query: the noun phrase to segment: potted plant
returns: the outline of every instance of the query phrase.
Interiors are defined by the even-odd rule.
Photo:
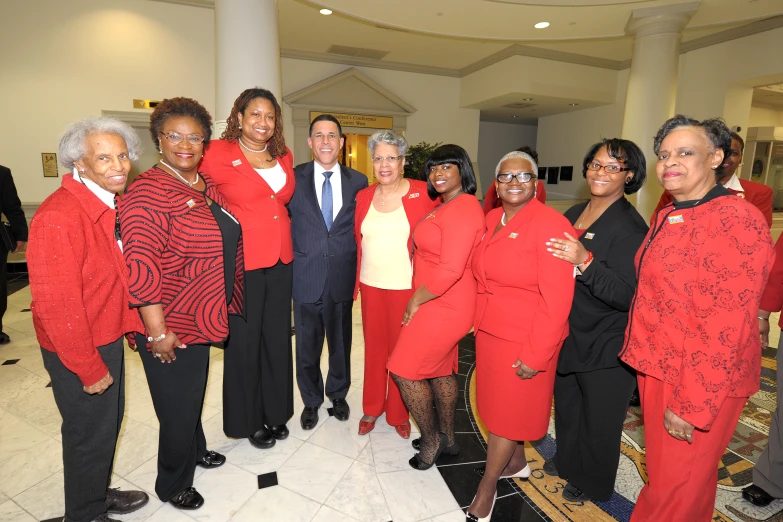
[[[426,173],[423,171],[425,163],[432,153],[441,143],[430,144],[424,141],[409,147],[406,157],[406,163],[404,167],[404,177],[421,180],[426,180]]]

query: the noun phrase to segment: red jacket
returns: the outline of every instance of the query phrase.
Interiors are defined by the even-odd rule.
[[[44,201],[33,218],[30,229],[27,259],[32,297],[31,307],[37,339],[42,347],[57,354],[65,366],[77,375],[84,386],[91,386],[105,376],[108,369],[96,348],[114,342],[127,333],[143,329],[137,312],[128,306],[128,279],[127,268],[114,236],[116,214],[83,184],[74,180],[72,175],[66,174],[63,178],[61,187]]]
[[[191,188],[155,166],[137,177],[127,190],[120,204],[120,213],[125,260],[130,272],[129,284],[130,304],[135,307],[156,304],[162,304],[167,327],[185,344],[208,344],[225,340],[228,335],[228,314],[242,315],[243,305],[243,241],[241,235],[237,246],[236,265],[227,269],[235,275],[232,302],[227,307],[226,298],[224,255],[221,231],[206,201],[205,195],[227,211],[233,210],[225,202],[208,175],[202,174],[207,189],[203,193]]]
[[[772,267],[766,287],[763,293],[759,309],[770,312],[779,312],[783,306],[783,235],[778,238],[775,247],[775,261]],[[783,328],[783,315],[778,322]]]
[[[506,340],[519,343],[520,349],[518,357],[524,364],[541,371],[546,370],[552,358],[557,358],[560,349],[569,332],[568,319],[575,289],[574,266],[554,257],[547,249],[546,243],[551,237],[562,238],[565,232],[576,235],[569,221],[557,211],[535,200],[531,200],[497,233],[493,234],[504,212],[498,209],[487,215],[486,230],[483,240],[474,253],[472,267],[478,286],[474,328]]]
[[[744,193],[728,189],[730,193],[734,194],[748,201],[758,208],[762,213],[769,227],[772,227],[773,197],[773,192],[771,188],[764,184],[742,179],[738,179],[744,190]],[[655,217],[660,210],[674,201],[673,197],[668,191],[664,191],[657,206],[654,211],[650,222],[651,226],[655,221]]]
[[[759,389],[761,351],[757,317],[761,295],[775,256],[769,231],[759,210],[718,185],[698,205],[685,208],[666,207],[657,218],[636,258],[638,285],[631,309],[621,359],[640,372],[676,386],[666,407],[696,427],[705,430],[709,429],[727,397],[748,397]]]
[[[412,238],[413,232],[418,222],[431,212],[435,208],[441,204],[440,199],[430,200],[428,194],[426,182],[417,180],[409,179],[410,186],[408,192],[402,197],[402,205],[409,222],[410,230],[408,241],[408,249],[411,259],[413,254],[413,245]],[[354,299],[358,297],[359,281],[362,253],[362,239],[361,226],[370,208],[375,191],[379,185],[376,183],[358,192],[356,199],[354,230],[357,247],[357,266]]]
[[[287,148],[285,155],[276,159],[287,175],[286,185],[276,194],[266,182],[252,167],[243,154],[238,141],[212,140],[205,150],[200,170],[210,175],[242,226],[245,250],[245,270],[252,270],[274,266],[279,260],[286,264],[293,262],[293,255],[290,218],[286,206],[293,195],[295,187],[292,153]]]
[[[484,214],[487,215],[492,210],[501,206],[501,201],[499,200],[497,192],[493,182],[490,186],[483,201],[483,206]],[[546,203],[546,194],[545,183],[541,180],[537,180],[536,199],[542,203]]]

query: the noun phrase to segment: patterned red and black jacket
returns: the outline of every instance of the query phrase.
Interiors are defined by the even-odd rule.
[[[748,397],[759,390],[761,350],[757,316],[762,293],[775,257],[773,243],[764,217],[758,209],[743,199],[733,196],[723,186],[717,186],[697,204],[663,208],[636,257],[638,284],[632,305],[621,359],[641,373],[676,386],[666,407],[699,429],[709,430],[726,397]]]
[[[206,201],[206,196],[227,211],[231,211],[209,176],[200,173],[207,187],[204,193],[193,189],[163,171],[156,166],[141,174],[128,188],[120,204],[120,219],[122,227],[123,253],[129,269],[130,305],[136,307],[162,303],[167,327],[186,344],[208,344],[225,340],[228,335],[228,314],[241,315],[243,311],[243,286],[244,266],[242,240],[240,235],[234,271],[234,289],[231,303],[227,306],[222,236],[218,225]]]

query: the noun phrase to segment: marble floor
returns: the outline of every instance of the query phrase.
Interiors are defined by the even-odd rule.
[[[374,431],[366,437],[357,434],[361,410],[364,347],[358,302],[354,309],[354,337],[352,357],[353,385],[347,398],[351,408],[351,418],[343,423],[328,415],[329,402],[324,404],[316,430],[302,431],[298,420],[303,406],[297,390],[295,415],[289,425],[292,435],[269,450],[256,450],[245,440],[228,439],[222,431],[222,406],[223,350],[212,348],[208,386],[202,417],[209,447],[227,456],[227,464],[211,471],[198,468],[194,485],[205,497],[204,507],[187,513],[160,502],[154,494],[158,425],[139,356],[126,348],[126,414],[115,457],[113,487],[146,490],[151,498],[149,504],[138,512],[116,517],[124,521],[175,522],[210,522],[272,520],[295,522],[361,521],[396,522],[414,521],[463,522],[464,512],[436,467],[424,472],[412,470],[406,461],[414,454],[409,440],[403,440],[380,418]],[[44,521],[60,517],[64,514],[60,419],[32,327],[29,287],[22,287],[9,296],[9,307],[4,319],[4,329],[13,342],[0,347],[0,522]],[[259,483],[265,485],[276,481],[277,485],[259,488]]]

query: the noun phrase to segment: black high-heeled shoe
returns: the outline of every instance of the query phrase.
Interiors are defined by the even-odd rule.
[[[459,454],[460,450],[459,443],[455,441],[453,445],[446,447],[443,452],[444,455],[455,456]],[[421,438],[416,438],[411,441],[411,445],[415,450],[419,451],[420,449]]]
[[[409,460],[409,464],[415,469],[424,471],[429,469],[432,467],[448,445],[448,438],[444,433],[439,433],[440,441],[438,449],[431,463],[429,463],[420,458],[420,453],[417,454]]]

